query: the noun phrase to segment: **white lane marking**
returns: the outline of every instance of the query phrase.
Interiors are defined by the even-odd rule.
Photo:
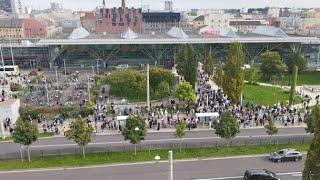
[[[52,147],[62,147],[73,146],[77,146],[77,144],[73,143],[69,144],[59,144],[41,145],[34,145],[29,147],[31,148],[35,148]],[[95,145],[103,145],[122,144],[129,144],[129,142],[127,141],[119,141],[117,142],[107,142],[91,143],[87,144],[90,146]],[[180,141],[177,139],[161,139],[157,140],[147,140],[141,142],[143,143],[162,142],[173,141]],[[219,137],[200,137],[198,138],[184,138],[181,140],[203,140],[218,139],[222,139]],[[260,138],[271,137],[268,135],[256,135],[252,136],[238,136],[235,138]],[[304,136],[308,134],[303,133],[305,134],[288,134],[272,136],[275,137],[283,137],[300,136]]]
[[[212,178],[196,179],[193,180],[219,180],[232,179],[236,179],[243,178],[243,176],[234,176],[232,177],[222,177]],[[300,172],[287,172],[285,173],[275,173],[279,176],[284,176],[289,175],[296,176],[300,176],[303,174]]]
[[[233,177],[221,177],[215,178],[201,179],[194,179],[197,180],[219,180],[232,179],[236,179],[243,178],[243,176],[235,176]]]

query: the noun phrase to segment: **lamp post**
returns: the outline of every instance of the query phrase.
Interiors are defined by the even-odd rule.
[[[138,128],[140,127],[135,127],[135,130],[134,128],[136,136],[138,136],[140,135],[138,134],[140,129]],[[135,146],[135,154],[136,156],[136,151],[137,147],[136,146],[137,146],[135,142],[134,146]],[[140,138],[141,137],[139,137],[139,138]]]
[[[149,83],[150,79],[150,77],[149,70],[150,72],[149,64],[147,64],[147,109],[149,113],[151,107],[150,106],[150,81]]]
[[[173,180],[173,153],[171,150],[168,152],[168,156],[169,168],[169,178],[167,179],[172,180]]]

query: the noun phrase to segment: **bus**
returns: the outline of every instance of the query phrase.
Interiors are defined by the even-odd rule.
[[[0,66],[0,74],[3,75],[8,75],[6,76],[14,75],[18,75],[19,73],[19,68],[16,64],[15,66],[11,65],[6,65],[3,67],[4,66]]]

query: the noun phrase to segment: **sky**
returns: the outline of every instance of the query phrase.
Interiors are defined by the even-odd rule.
[[[237,8],[260,7],[267,7],[265,6],[274,7],[296,7],[301,8],[316,7],[320,7],[320,0],[172,0],[174,4],[174,9],[181,10],[193,9],[204,8],[218,9],[229,8]],[[24,0],[26,5],[35,9],[43,9],[49,7],[50,2],[57,1],[61,1],[64,8],[78,10],[90,10],[102,4],[102,0]],[[126,0],[129,7],[141,7],[141,3],[144,5],[150,5],[151,9],[160,10],[164,9],[164,0]],[[108,7],[119,7],[121,4],[121,0],[105,0]]]

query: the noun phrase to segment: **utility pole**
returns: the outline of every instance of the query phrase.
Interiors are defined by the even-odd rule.
[[[0,50],[1,58],[3,67],[3,71],[5,75],[5,65],[2,51],[2,47],[0,43]]]
[[[172,180],[173,180],[173,152],[170,150],[168,153],[169,167],[169,178],[167,179]]]
[[[149,69],[149,64],[147,64],[147,104],[148,110],[147,108],[148,112],[149,112],[151,108],[150,105],[150,83],[149,80],[150,82],[149,78],[150,79],[149,75],[150,67]]]

